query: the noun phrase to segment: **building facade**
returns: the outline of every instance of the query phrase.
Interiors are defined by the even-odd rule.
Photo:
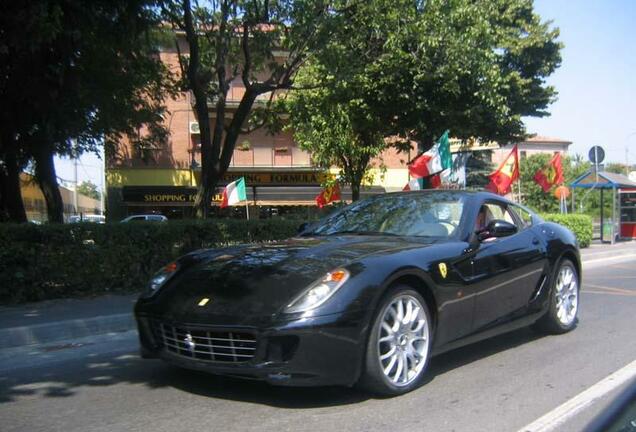
[[[187,91],[172,99],[166,100],[167,112],[164,118],[164,125],[169,132],[168,140],[162,145],[139,148],[128,142],[121,142],[116,150],[107,154],[107,207],[109,220],[116,220],[132,214],[157,213],[173,218],[192,217],[194,209],[193,205],[200,179],[201,162],[199,124],[194,114],[192,96]],[[315,207],[315,198],[327,176],[337,174],[337,169],[323,170],[315,166],[310,155],[296,144],[291,133],[283,132],[273,135],[264,128],[239,136],[228,171],[221,180],[215,201],[220,202],[221,189],[226,184],[240,177],[246,177],[248,203],[256,208],[249,213],[265,217],[272,214],[299,211],[299,207]],[[417,144],[413,141],[410,151],[399,153],[390,147],[373,161],[368,184],[362,189],[362,195],[403,189],[410,179],[406,165],[417,153]],[[538,152],[567,151],[568,141],[536,137],[519,144],[521,157]],[[495,167],[505,158],[511,146],[500,148],[496,142],[483,145],[468,145],[455,142],[451,147],[452,151],[471,151],[492,150],[492,162]],[[245,91],[244,83],[237,77],[231,84],[228,94],[227,110],[230,117],[238,105]],[[162,61],[176,74],[180,72],[177,49],[165,48],[159,54]],[[216,120],[214,110],[210,109],[209,123],[213,129]],[[217,215],[230,215],[232,211],[244,211],[240,209],[219,211],[215,208]],[[187,45],[182,40],[179,52],[187,53]],[[271,96],[265,93],[255,104],[262,103]],[[350,198],[350,191],[346,186],[343,191],[344,199]]]
[[[126,141],[120,142],[117,148],[107,154],[106,180],[107,184],[108,216],[111,220],[138,213],[160,213],[172,218],[190,217],[193,212],[193,205],[200,179],[201,162],[199,124],[194,114],[192,96],[187,91],[172,99],[166,100],[167,113],[164,119],[164,125],[169,132],[169,138],[164,145],[140,148]],[[265,213],[278,213],[287,211],[290,206],[315,206],[315,197],[320,191],[320,186],[329,174],[335,174],[337,170],[324,171],[313,164],[311,155],[296,144],[291,133],[283,132],[273,135],[264,128],[239,136],[228,171],[219,184],[216,199],[218,203],[222,186],[240,177],[246,178],[248,200],[251,205],[264,209]],[[363,188],[362,195],[400,189],[409,181],[407,165],[412,152],[399,153],[390,148],[372,163],[370,184]],[[244,83],[237,77],[231,84],[228,94],[227,110],[230,117],[238,105],[245,91]],[[177,49],[166,48],[160,54],[160,58],[176,74],[179,70]],[[209,122],[213,128],[216,120],[214,110],[210,109]],[[265,94],[256,103],[262,103],[271,96]],[[349,188],[343,188],[344,198],[350,196]],[[184,43],[180,48],[180,52],[188,52]]]
[[[48,219],[45,199],[43,194],[37,183],[32,175],[25,173],[20,173],[21,193],[28,221],[37,222],[46,222]],[[64,209],[64,220],[69,221],[70,216],[75,215],[101,214],[101,202],[97,200],[81,194],[77,194],[77,209],[75,206],[74,190],[59,186],[60,193],[62,197]]]
[[[557,138],[537,135],[536,136],[530,137],[524,141],[517,144],[520,159],[526,158],[535,154],[551,154],[560,153],[565,156],[571,143],[573,142]],[[495,149],[493,152],[492,162],[497,166],[502,163],[513,148],[514,144],[512,144]]]

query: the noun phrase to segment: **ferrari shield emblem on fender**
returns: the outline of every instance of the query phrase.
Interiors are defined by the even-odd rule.
[[[442,277],[442,278],[446,278],[447,274],[447,266],[444,262],[438,264],[439,270]]]

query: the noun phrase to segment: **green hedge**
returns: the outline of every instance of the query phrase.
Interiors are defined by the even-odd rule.
[[[0,224],[0,304],[11,304],[57,298],[87,296],[108,293],[127,293],[139,291],[158,268],[177,257],[197,249],[238,243],[267,241],[287,238],[294,235],[300,222],[276,219],[250,221],[226,219],[207,221],[172,221],[168,223],[88,224],[42,225],[26,224],[22,225]]]
[[[589,246],[592,240],[593,232],[592,218],[588,215],[576,214],[542,214],[541,216],[547,221],[555,222],[568,228],[576,235],[580,247],[584,248]]]

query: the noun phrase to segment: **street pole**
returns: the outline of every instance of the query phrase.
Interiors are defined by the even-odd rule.
[[[78,162],[77,155],[75,155],[74,160],[74,190],[73,194],[74,210],[75,214],[78,214],[78,194],[77,190],[78,186]]]
[[[101,188],[100,201],[100,206],[101,214],[105,216],[105,189],[106,179],[105,181],[106,174],[106,170],[105,151],[104,149],[104,154],[102,158]]]

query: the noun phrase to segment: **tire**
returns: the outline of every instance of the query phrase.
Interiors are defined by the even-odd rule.
[[[427,304],[421,295],[410,287],[405,285],[395,285],[383,298],[373,318],[364,359],[364,371],[359,383],[365,389],[379,396],[396,396],[409,392],[422,384],[428,364],[432,343],[432,335],[431,316]]]
[[[570,331],[574,329],[578,322],[579,298],[580,291],[579,280],[579,276],[576,267],[570,259],[562,259],[559,264],[554,274],[553,280],[551,285],[548,310],[532,327],[541,332],[551,334],[562,334]]]

